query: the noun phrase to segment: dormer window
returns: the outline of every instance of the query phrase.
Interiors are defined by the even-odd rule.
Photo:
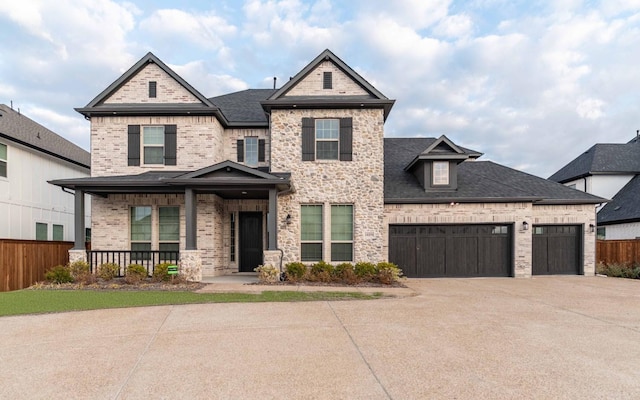
[[[332,89],[332,72],[323,72],[323,89]]]
[[[433,161],[433,179],[432,183],[435,187],[435,185],[449,185],[449,161]]]
[[[149,98],[156,98],[157,94],[157,82],[155,81],[150,81],[149,84]]]

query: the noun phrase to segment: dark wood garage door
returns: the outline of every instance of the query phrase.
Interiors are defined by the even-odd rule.
[[[512,276],[512,229],[510,225],[391,225],[389,231],[389,260],[399,266],[406,277],[475,277]]]
[[[533,225],[533,236],[532,275],[538,275],[567,274],[582,274],[582,227],[578,225]]]

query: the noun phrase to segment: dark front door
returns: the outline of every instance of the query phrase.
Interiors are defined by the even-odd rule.
[[[551,225],[549,226],[533,226],[533,238],[532,275],[539,275],[568,274],[581,274],[582,256],[582,241],[580,240],[582,233],[581,225]]]
[[[262,213],[258,212],[241,212],[239,218],[239,248],[240,246],[239,272],[254,272],[254,268],[258,267],[262,263],[263,251],[262,226]]]
[[[389,238],[389,260],[399,266],[407,277],[477,277],[510,276],[512,272],[512,229],[510,225],[390,225]]]

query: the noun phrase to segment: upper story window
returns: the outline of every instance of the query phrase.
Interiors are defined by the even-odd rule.
[[[245,163],[247,166],[256,167],[258,164],[258,137],[245,137],[245,144],[244,142],[245,150]]]
[[[146,126],[134,125],[128,125],[128,166],[140,166],[142,157],[142,165],[176,165],[177,141],[177,125]]]
[[[323,89],[332,89],[332,72],[323,72]]]
[[[7,177],[7,146],[3,144],[0,144],[0,177]]]
[[[449,185],[449,161],[433,161],[433,185]]]
[[[149,98],[156,98],[157,94],[157,82],[155,81],[150,81],[149,84]]]
[[[164,126],[145,126],[143,129],[143,164],[164,164]]]
[[[316,151],[316,159],[323,160],[337,160],[339,157],[339,120],[335,119],[317,119],[315,123]]]
[[[36,240],[48,240],[48,225],[49,224],[36,222]]]

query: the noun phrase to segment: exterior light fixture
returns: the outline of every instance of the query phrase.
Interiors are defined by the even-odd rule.
[[[287,214],[287,215],[285,219],[285,223],[288,225],[290,225],[292,221],[292,218],[290,214]]]
[[[591,233],[595,232],[595,225],[593,224],[589,224],[589,232]]]
[[[523,221],[522,225],[522,229],[525,231],[529,229],[529,224],[525,221]]]

